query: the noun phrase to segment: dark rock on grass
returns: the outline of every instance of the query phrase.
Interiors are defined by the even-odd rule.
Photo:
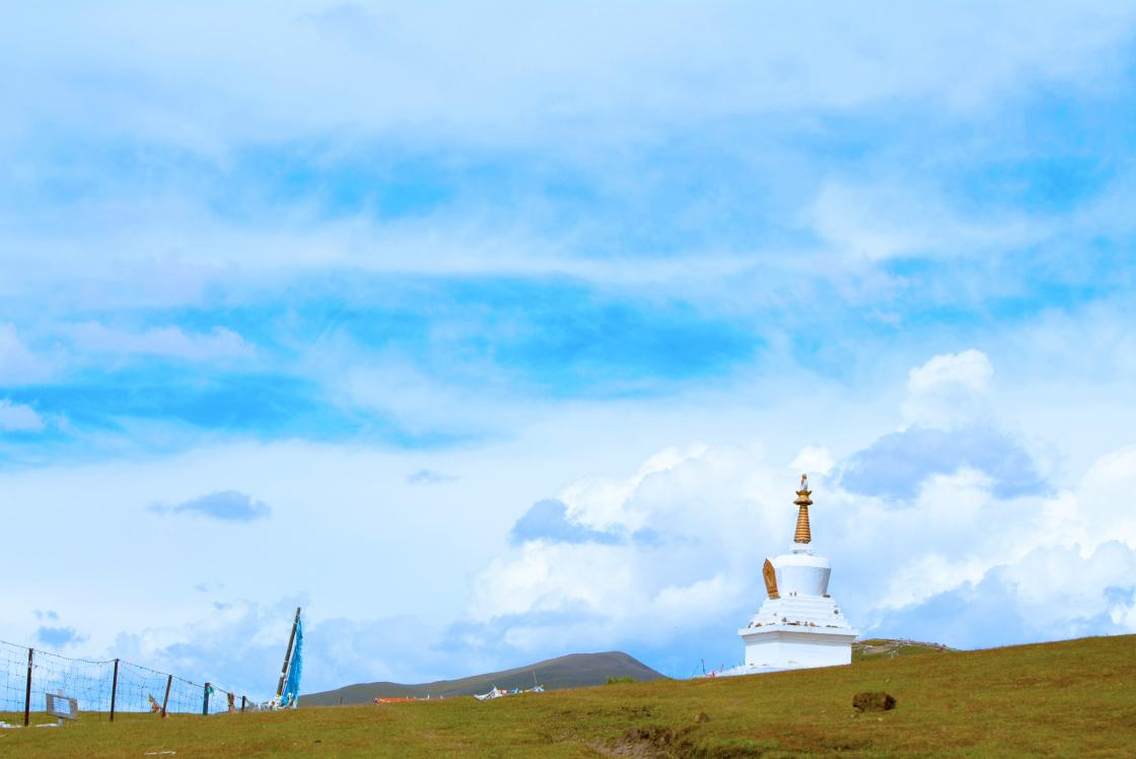
[[[897,703],[895,698],[888,693],[880,691],[881,692],[862,692],[857,694],[853,697],[852,704],[855,711],[859,713],[864,712],[886,711],[894,709]]]

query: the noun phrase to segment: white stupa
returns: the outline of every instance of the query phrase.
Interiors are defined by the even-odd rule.
[[[814,555],[810,547],[811,533],[808,508],[812,503],[806,475],[802,475],[800,489],[794,502],[799,507],[794,542],[789,552],[765,561],[763,569],[767,597],[758,611],[738,633],[745,643],[745,663],[719,674],[739,675],[799,668],[845,665],[851,663],[851,644],[858,634],[851,626],[836,603],[827,592],[831,566],[827,558]]]

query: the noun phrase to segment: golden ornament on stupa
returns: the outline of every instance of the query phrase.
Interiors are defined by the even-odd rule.
[[[780,597],[777,584],[775,568],[770,560],[767,558],[764,563],[763,568],[763,577],[766,587],[767,593],[767,597],[771,599],[779,599]]]

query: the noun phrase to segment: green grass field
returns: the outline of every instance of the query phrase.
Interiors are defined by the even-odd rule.
[[[377,756],[714,756],[718,757],[826,755],[859,756],[941,755],[960,756],[1136,756],[1136,635],[969,652],[937,651],[861,659],[848,667],[734,678],[623,684],[512,697],[482,704],[471,698],[381,706],[315,707],[292,712],[158,719],[150,715],[123,715],[113,724],[94,714],[64,728],[0,730],[0,757],[89,757]],[[853,715],[852,695],[863,690],[886,690],[899,700],[895,711]]]

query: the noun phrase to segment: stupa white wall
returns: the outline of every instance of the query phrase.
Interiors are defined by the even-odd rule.
[[[811,502],[806,478],[802,475],[802,485],[795,502],[799,507],[795,541],[790,552],[766,561],[765,574],[767,597],[758,611],[738,633],[745,645],[745,663],[719,674],[736,675],[800,668],[842,665],[851,663],[851,643],[858,635],[827,591],[832,568],[827,558],[812,554],[808,508]]]

